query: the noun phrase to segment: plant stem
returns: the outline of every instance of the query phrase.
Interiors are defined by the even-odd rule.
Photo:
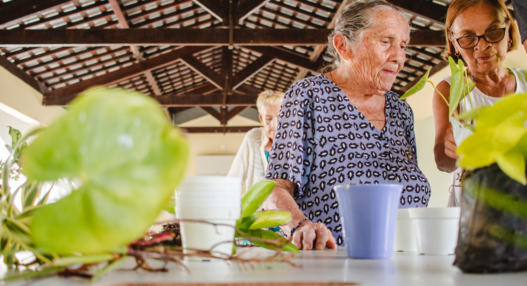
[[[448,106],[450,107],[450,104],[449,103],[444,96],[436,87],[432,81],[428,80],[427,82],[429,82],[440,96],[441,96],[447,105]]]

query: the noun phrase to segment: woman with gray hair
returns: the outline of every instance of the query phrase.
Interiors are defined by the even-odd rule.
[[[355,1],[346,7],[336,21],[336,26],[329,38],[328,50],[335,60],[321,74],[298,81],[286,92],[280,113],[275,140],[271,152],[266,178],[275,180],[277,184],[264,206],[265,209],[281,209],[291,212],[292,221],[282,228],[296,246],[304,250],[334,248],[343,244],[343,233],[334,186],[340,184],[403,184],[403,192],[400,198],[400,208],[426,207],[431,194],[430,185],[417,165],[413,118],[412,110],[405,100],[398,101],[399,96],[390,90],[405,61],[405,49],[409,42],[409,25],[402,12],[389,3],[379,0]]]
[[[256,105],[259,113],[259,117],[262,127],[252,129],[248,131],[239,149],[227,177],[240,177],[243,183],[242,190],[242,196],[255,184],[265,179],[265,172],[272,144],[275,136],[276,130],[277,120],[284,95],[285,93],[269,90],[260,93],[257,99]]]

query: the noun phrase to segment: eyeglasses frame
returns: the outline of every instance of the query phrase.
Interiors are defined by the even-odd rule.
[[[451,32],[453,38],[455,39],[459,46],[460,47],[463,49],[471,49],[477,46],[482,37],[483,38],[484,38],[486,42],[491,43],[497,43],[503,40],[504,39],[507,32],[507,30],[509,27],[509,25],[507,25],[507,27],[496,29],[491,30],[486,32],[485,34],[478,36],[469,36],[472,37],[476,37],[477,39],[477,40],[474,46],[470,47],[463,47],[459,42],[460,39],[467,37],[467,36],[462,37],[458,38],[455,37],[453,32]],[[505,31],[502,38],[500,40],[492,42],[488,41],[485,37],[486,34],[491,31],[495,31],[496,30],[505,30]]]

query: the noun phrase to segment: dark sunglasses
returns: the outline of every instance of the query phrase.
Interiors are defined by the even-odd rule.
[[[466,36],[458,38],[455,38],[461,48],[465,49],[469,49],[473,48],[478,45],[479,42],[481,38],[483,38],[489,43],[495,43],[500,42],[504,38],[507,28],[502,28],[500,29],[496,29],[488,31],[483,35],[477,36]]]

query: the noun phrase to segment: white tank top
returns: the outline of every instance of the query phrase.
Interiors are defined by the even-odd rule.
[[[459,105],[459,109],[460,113],[462,112],[471,110],[471,106],[470,101],[472,102],[472,107],[474,108],[482,106],[490,106],[494,105],[494,104],[503,97],[492,97],[485,94],[476,87],[475,87],[468,97],[466,97],[460,101]],[[527,92],[527,69],[509,69],[510,73],[514,74],[516,81],[516,88],[515,93]],[[451,83],[451,76],[448,76],[442,79],[450,85]]]
[[[460,113],[471,110],[471,106],[470,101],[472,101],[472,108],[476,108],[482,106],[491,106],[504,97],[492,97],[485,94],[475,87],[469,95],[460,101],[459,105]],[[461,192],[460,183],[459,179],[462,173],[462,169],[458,167],[452,174],[452,179],[451,186],[449,190],[449,197],[447,205],[449,207],[453,207],[460,206]],[[527,92],[527,69],[508,69],[514,75],[516,80],[516,88],[515,93]],[[450,85],[451,83],[451,75],[442,79]]]

